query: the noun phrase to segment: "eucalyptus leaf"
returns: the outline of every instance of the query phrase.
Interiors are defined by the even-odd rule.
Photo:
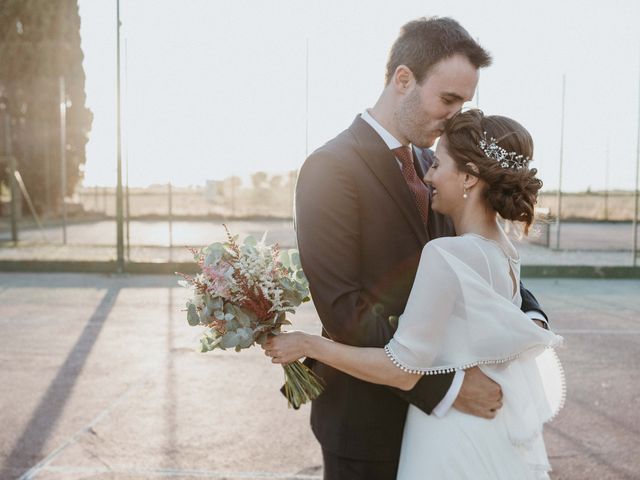
[[[243,348],[247,348],[253,345],[254,341],[253,334],[253,330],[249,328],[243,328],[238,330],[238,334],[239,334],[241,338],[239,346]]]
[[[210,351],[209,344],[207,340],[204,337],[200,339],[200,352],[203,353]]]
[[[214,243],[204,248],[203,252],[206,255],[204,261],[205,265],[214,265],[218,263],[222,258],[225,253],[225,249],[223,244],[219,243]]]
[[[204,308],[199,312],[200,322],[201,323],[205,325],[209,323],[211,318],[211,312],[205,305],[205,308]]]
[[[244,243],[245,246],[255,247],[258,243],[258,242],[254,237],[250,235],[245,238]]]
[[[188,307],[187,312],[187,316],[188,322],[190,326],[196,326],[200,324],[200,318],[198,314],[196,306],[193,304],[189,304]]]
[[[226,322],[226,327],[228,331],[235,331],[238,329],[242,328],[242,326],[236,317],[234,319],[227,321]]]
[[[252,317],[245,312],[240,309],[237,309],[235,317],[239,324],[243,327],[250,327],[252,322]]]
[[[289,253],[286,251],[281,251],[280,254],[280,261],[284,268],[289,269],[291,266],[291,262]]]
[[[211,311],[222,310],[224,306],[224,304],[223,300],[219,297],[208,297],[207,300],[206,305]]]
[[[250,245],[243,245],[241,248],[241,254],[242,256],[253,257],[257,255],[256,248]]]
[[[296,250],[290,250],[289,252],[291,260],[291,265],[296,269],[298,270],[302,268],[302,265],[301,265],[299,252]]]
[[[246,348],[250,347],[253,343],[253,331],[248,328],[239,328],[238,330],[229,332],[224,335],[221,340],[220,345],[223,348]]]

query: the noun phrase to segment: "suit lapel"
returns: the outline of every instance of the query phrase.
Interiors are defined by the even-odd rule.
[[[356,149],[363,162],[368,166],[391,196],[415,232],[419,240],[424,245],[427,241],[427,231],[421,218],[412,194],[408,187],[394,156],[382,139],[367,123],[358,116],[349,129],[357,141]]]

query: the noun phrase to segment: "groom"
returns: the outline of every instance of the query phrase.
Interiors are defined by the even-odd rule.
[[[323,334],[339,342],[359,346],[382,347],[391,339],[396,326],[390,318],[399,316],[404,310],[416,272],[422,248],[432,238],[454,235],[451,223],[429,207],[429,191],[421,181],[433,160],[429,148],[443,132],[445,122],[472,98],[478,81],[479,69],[490,64],[491,58],[455,20],[435,17],[415,20],[405,25],[391,50],[387,66],[385,88],[374,107],[358,115],[350,127],[310,155],[301,169],[296,189],[296,232],[302,264],[309,281],[313,300],[323,325]],[[311,426],[322,447],[325,480],[395,480],[405,418],[409,402],[429,414],[443,415],[452,407],[477,416],[492,418],[501,406],[501,389],[477,368],[458,373],[424,376],[412,391],[407,392],[363,382],[315,361],[312,369],[326,381],[326,390],[311,405]],[[535,318],[544,319],[538,303],[528,291],[522,289],[523,309]]]

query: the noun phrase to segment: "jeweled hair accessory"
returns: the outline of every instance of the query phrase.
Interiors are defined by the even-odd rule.
[[[483,137],[479,142],[478,147],[484,152],[485,156],[498,162],[501,167],[510,169],[519,170],[523,168],[527,168],[530,158],[516,153],[518,152],[508,152],[497,144],[497,140],[492,137],[487,141],[487,132],[483,132]]]

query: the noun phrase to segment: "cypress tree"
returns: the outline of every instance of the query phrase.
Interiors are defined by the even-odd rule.
[[[85,160],[85,149],[93,117],[92,112],[86,107],[85,76],[82,64],[83,56],[80,41],[80,19],[77,0],[0,0],[0,95],[6,98],[11,118],[11,135],[13,155],[17,162],[17,167],[33,200],[37,210],[54,213],[61,208],[60,100],[59,78],[64,77],[66,92],[66,196],[71,196],[82,179]],[[8,186],[7,158],[3,155],[0,159],[0,181]],[[3,122],[0,122],[0,152],[4,153],[6,146]]]

